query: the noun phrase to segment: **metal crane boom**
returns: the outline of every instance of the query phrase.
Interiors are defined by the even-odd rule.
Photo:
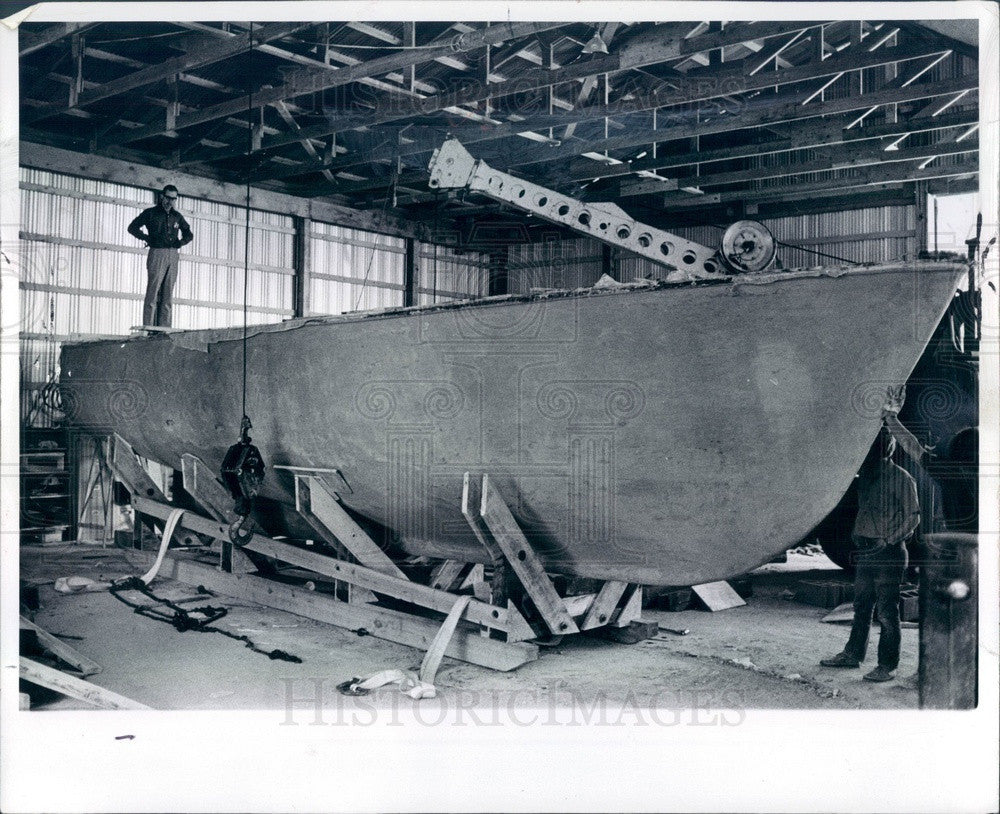
[[[609,244],[620,247],[694,278],[718,278],[732,273],[762,271],[773,261],[775,250],[774,239],[764,226],[754,221],[739,221],[728,228],[723,236],[721,249],[717,250],[635,220],[613,202],[585,203],[542,186],[492,168],[482,160],[476,160],[457,139],[448,139],[434,152],[429,165],[430,175],[429,186],[434,189],[470,189]]]

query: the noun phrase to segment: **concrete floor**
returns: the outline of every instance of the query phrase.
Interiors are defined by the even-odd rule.
[[[225,597],[207,601],[230,609],[217,626],[248,636],[263,649],[279,648],[302,658],[301,664],[270,660],[217,633],[178,632],[170,626],[137,615],[107,593],[61,594],[42,583],[36,623],[53,633],[81,637],[67,642],[104,667],[88,680],[157,709],[190,710],[275,710],[284,719],[312,723],[318,702],[325,723],[347,716],[390,714],[372,710],[410,709],[463,711],[481,721],[484,716],[500,721],[525,715],[525,710],[548,710],[549,715],[629,721],[661,709],[660,716],[698,717],[707,709],[771,709],[916,708],[917,629],[903,629],[902,662],[895,682],[878,685],[861,680],[864,670],[833,670],[819,667],[819,659],[838,652],[847,639],[847,626],[821,623],[826,611],[782,598],[782,593],[800,579],[835,578],[844,574],[824,557],[790,554],[788,564],[766,566],[754,574],[754,594],[746,606],[715,613],[692,610],[676,613],[649,609],[642,614],[668,628],[688,628],[686,637],[666,633],[636,645],[616,644],[589,634],[567,638],[557,647],[542,648],[537,661],[505,674],[445,658],[437,675],[438,699],[414,703],[390,686],[362,699],[345,698],[335,690],[339,682],[391,668],[416,669],[423,655],[414,649]],[[22,550],[22,576],[43,583],[68,575],[115,578],[132,572],[118,551],[82,546]],[[190,597],[190,587],[158,579],[156,593]],[[88,709],[79,702],[56,698],[39,709]],[[871,663],[878,631],[872,631]],[[288,698],[304,699],[289,706]]]

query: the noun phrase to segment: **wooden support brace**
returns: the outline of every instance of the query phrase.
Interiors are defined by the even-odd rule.
[[[587,630],[607,624],[612,618],[618,603],[624,594],[628,584],[620,581],[608,580],[601,588],[580,625],[581,630]]]
[[[351,630],[363,629],[371,635],[427,651],[441,627],[439,622],[384,608],[344,603],[329,596],[285,585],[254,575],[226,574],[210,566],[169,556],[162,565],[160,576],[195,585],[203,585],[210,590]],[[502,671],[509,671],[538,658],[538,646],[524,642],[505,642],[480,636],[476,630],[457,629],[444,654],[463,661]],[[150,552],[129,552],[125,555],[137,565],[153,562]]]
[[[103,709],[122,710],[145,710],[151,708],[106,689],[66,674],[27,658],[21,657],[20,662],[20,677],[30,682]]]
[[[327,489],[318,477],[293,473],[296,487],[296,509],[325,540],[330,537],[346,549],[364,566],[401,579],[408,578],[385,553],[348,514],[341,504]]]
[[[109,464],[116,478],[123,483],[133,496],[141,496],[150,499],[166,502],[166,497],[139,462],[130,444],[118,434],[113,434],[113,449]],[[154,539],[146,540],[142,529],[146,521],[137,511],[134,519],[133,538],[133,547],[141,549],[148,543],[155,547],[158,543]]]
[[[490,532],[551,632],[556,635],[575,633],[580,631],[544,570],[543,566],[518,525],[508,506],[490,480],[488,475],[483,475],[480,514]]]
[[[455,583],[461,576],[466,567],[466,563],[453,560],[445,560],[432,572],[431,581],[431,587],[441,590],[447,591],[451,590]]]
[[[641,585],[633,585],[623,607],[612,620],[611,624],[616,627],[624,627],[639,619],[642,608],[642,589]]]
[[[20,629],[33,631],[40,643],[44,648],[64,662],[75,668],[84,677],[101,672],[103,667],[80,653],[70,646],[24,617],[20,615]]]
[[[254,533],[244,549],[339,580],[429,609],[447,613],[455,603],[455,595],[363,566],[339,560]],[[512,641],[534,638],[535,633],[518,612],[478,601],[472,601],[466,611],[465,618],[472,622],[505,632]],[[180,520],[180,526],[215,537],[226,531],[226,525],[186,512]],[[165,517],[171,510],[170,506],[139,498],[133,500],[136,508],[152,516]]]

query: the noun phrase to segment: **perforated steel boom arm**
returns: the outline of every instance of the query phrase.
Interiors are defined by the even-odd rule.
[[[666,231],[636,221],[617,205],[609,202],[585,203],[493,168],[481,160],[476,160],[456,139],[449,139],[435,151],[429,164],[431,189],[469,189],[517,207],[552,222],[566,226],[578,232],[643,256],[655,262],[697,278],[722,277],[731,272],[762,271],[774,258],[774,242],[766,228],[754,221],[742,221],[730,227],[723,237],[721,252]]]

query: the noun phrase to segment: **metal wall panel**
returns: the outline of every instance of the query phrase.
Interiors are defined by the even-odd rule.
[[[417,302],[422,305],[486,296],[488,292],[488,256],[482,253],[465,251],[459,252],[452,248],[433,244],[418,243],[416,262]]]
[[[602,272],[603,245],[599,242],[588,238],[553,240],[512,246],[509,253],[508,270],[511,293],[527,293],[536,288],[575,288],[593,285],[599,278]]]
[[[915,256],[918,248],[915,205],[894,205],[764,220],[778,241],[802,246],[778,246],[778,257],[784,267],[793,268],[838,264],[839,260],[814,253],[818,251],[852,262],[884,262]],[[583,238],[577,240],[522,245],[510,247],[512,291],[525,294],[533,287],[572,288],[593,283],[600,275],[601,244],[597,241]],[[638,278],[663,276],[663,267],[647,259],[615,249],[613,253],[612,273],[620,282],[630,282]],[[672,229],[677,235],[709,246],[717,246],[723,232],[721,228],[706,225]]]
[[[402,306],[405,269],[405,239],[321,222],[313,222],[310,240],[312,263],[310,282],[310,306],[312,314],[337,314],[351,311],[381,309]]]
[[[22,295],[22,378],[25,390],[23,410],[30,409],[31,395],[56,373],[59,342],[72,335],[123,335],[140,322],[146,280],[144,247],[127,233],[127,226],[140,211],[154,203],[155,191],[28,168],[21,168]],[[174,296],[174,326],[180,328],[210,328],[243,324],[246,211],[240,207],[188,198],[181,189],[179,209],[191,225],[195,240],[182,250]],[[277,213],[252,210],[247,288],[248,323],[276,322],[292,315],[294,225],[291,217]],[[46,365],[35,364],[39,342],[45,346]],[[32,420],[46,425],[36,410]]]

